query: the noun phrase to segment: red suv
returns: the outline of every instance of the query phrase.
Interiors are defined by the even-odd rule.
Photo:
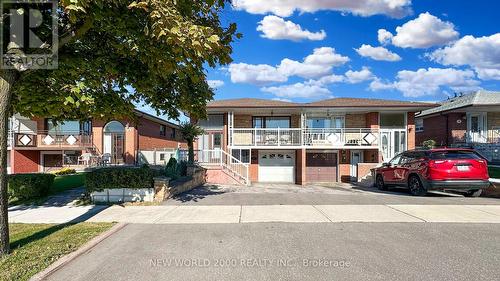
[[[487,166],[487,161],[480,155],[473,150],[469,149],[465,149],[444,148],[442,149],[420,150],[413,150],[400,153],[387,163],[383,163],[382,166],[374,169],[375,181],[376,186],[381,190],[386,190],[390,186],[403,186],[408,188],[412,195],[421,196],[425,195],[427,191],[433,190],[462,192],[466,196],[471,196],[476,197],[480,195],[482,189],[489,186],[489,178]]]

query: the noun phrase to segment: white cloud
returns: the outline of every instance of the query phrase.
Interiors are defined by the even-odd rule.
[[[444,65],[468,65],[474,68],[478,74],[479,78],[487,80],[491,79],[500,80],[500,33],[497,33],[490,36],[479,37],[477,38],[471,35],[465,36],[452,44],[428,54],[428,57],[435,61]]]
[[[388,31],[384,29],[379,29],[378,32],[378,40],[381,44],[385,45],[391,42],[393,35]]]
[[[287,102],[292,102],[292,100],[291,99],[281,98],[272,98],[272,100],[280,101]]]
[[[223,86],[224,85],[224,81],[220,80],[207,80],[207,84],[212,88],[218,88]]]
[[[254,14],[262,14],[271,13],[283,17],[287,17],[291,15],[296,11],[303,12],[315,12],[321,10],[330,10],[350,13],[361,16],[369,16],[379,14],[387,15],[391,17],[400,18],[412,13],[411,8],[411,0],[359,0],[355,1],[349,0],[310,0],[306,1],[302,0],[233,0],[234,9],[241,10]]]
[[[274,82],[283,82],[287,81],[288,77],[279,72],[277,68],[269,65],[263,64],[254,65],[250,64],[242,63],[233,63],[229,66],[229,70],[231,77],[231,81],[234,83],[247,83],[260,85],[269,83]]]
[[[383,47],[374,47],[370,45],[364,44],[360,47],[361,48],[355,49],[358,54],[364,57],[369,57],[375,60],[382,61],[399,61],[402,59],[401,58],[398,54],[394,53]]]
[[[354,71],[350,70],[345,73],[346,81],[352,84],[358,83],[370,80],[375,79],[375,77],[368,67],[363,67],[362,70],[358,71]]]
[[[336,53],[334,48],[328,47],[315,48],[313,54],[309,55],[301,62],[286,58],[282,60],[280,64],[276,66],[272,66],[264,64],[254,65],[243,63],[230,64],[229,70],[231,77],[231,81],[235,83],[249,83],[259,85],[274,82],[285,82],[291,76],[296,76],[309,79],[314,78],[318,78],[329,74],[333,67],[342,65],[349,61],[349,58]]]
[[[475,79],[475,73],[470,70],[459,70],[451,68],[433,68],[423,69],[423,68],[416,71],[403,70],[398,72],[396,81],[392,83],[385,83],[377,79],[374,80],[370,85],[370,89],[374,91],[381,90],[395,89],[401,91],[405,97],[417,97],[437,94],[442,88],[447,87],[455,91],[476,90],[480,88],[479,86],[480,82]]]
[[[475,69],[477,70],[475,70],[479,78],[483,80],[500,80],[500,69],[479,68],[477,68]]]
[[[299,24],[294,23],[291,21],[286,21],[282,18],[273,15],[269,15],[264,17],[262,21],[260,21],[257,30],[263,33],[261,36],[265,38],[276,40],[284,39],[285,40],[300,41],[305,39],[310,40],[323,40],[326,36],[326,32],[322,30],[318,32],[311,32],[302,28]]]
[[[274,94],[277,98],[317,98],[330,97],[332,93],[328,89],[319,85],[311,84],[306,82],[304,83],[294,83],[296,84],[278,86],[268,87],[261,88],[262,91],[267,92]]]
[[[378,31],[379,42],[385,43],[390,40],[393,45],[404,48],[427,48],[435,46],[445,45],[457,39],[458,39],[459,33],[455,30],[455,26],[450,22],[445,22],[427,12],[419,15],[417,19],[411,20],[396,28],[396,35],[392,36],[393,35],[383,29]]]

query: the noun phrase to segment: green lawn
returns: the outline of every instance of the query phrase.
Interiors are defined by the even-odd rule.
[[[488,171],[490,178],[500,178],[500,168],[496,167],[490,167],[489,166]]]
[[[52,185],[50,188],[49,195],[53,195],[67,190],[79,187],[84,186],[85,182],[85,173],[78,173],[76,174],[64,175],[60,176],[56,176]],[[9,206],[25,204],[34,204],[36,205],[41,204],[46,201],[47,197],[40,198],[36,198],[27,200],[19,200],[16,198],[10,198],[8,201]]]
[[[77,173],[77,174],[58,176],[56,176],[50,190],[50,194],[54,194],[59,193],[66,190],[83,186],[85,182],[85,174],[83,173]]]
[[[110,223],[80,223],[76,224],[10,224],[11,253],[8,257],[0,258],[0,280],[27,280],[32,276],[46,268],[62,256],[74,251],[87,242],[101,233],[109,229],[114,224]]]

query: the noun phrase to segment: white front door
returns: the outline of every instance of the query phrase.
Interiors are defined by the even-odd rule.
[[[291,183],[295,183],[295,151],[259,151],[258,182],[270,182]]]
[[[380,131],[381,142],[380,140],[380,150],[382,151],[383,161],[387,162],[391,159],[396,155],[406,150],[406,134],[405,130],[397,129],[384,129]]]
[[[362,162],[362,152],[360,151],[351,151],[350,171],[351,180],[352,179],[354,179],[358,177],[357,172],[357,164]]]
[[[486,113],[471,113],[467,115],[468,123],[467,121],[468,138],[468,142],[478,143],[482,143],[486,142],[487,138],[486,137]]]

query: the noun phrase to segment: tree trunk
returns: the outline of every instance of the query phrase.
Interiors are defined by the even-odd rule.
[[[188,145],[188,164],[192,165],[194,162],[194,148],[193,141],[187,141]]]
[[[12,93],[11,90],[16,78],[16,70],[4,70],[0,70],[0,257],[8,254],[10,250],[9,238],[8,215],[7,181],[7,153],[10,153],[7,149],[8,129]]]

